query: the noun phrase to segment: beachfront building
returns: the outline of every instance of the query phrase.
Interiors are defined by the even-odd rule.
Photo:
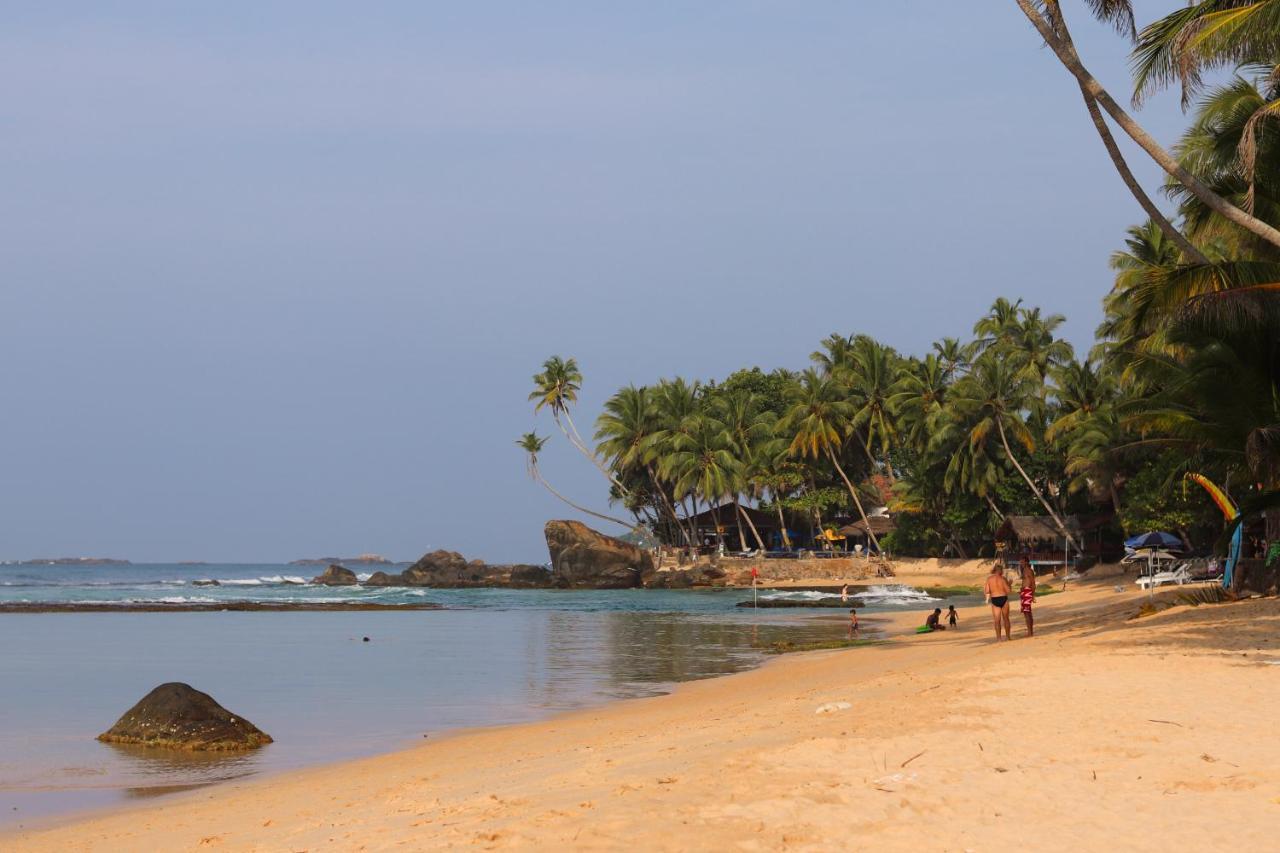
[[[1056,521],[1050,516],[1024,516],[1008,515],[994,534],[998,559],[1002,559],[1007,567],[1015,567],[1025,555],[1037,572],[1048,570],[1054,571],[1063,566],[1074,566],[1079,555],[1063,535]],[[1076,516],[1066,516],[1063,521],[1068,531],[1077,542],[1081,542],[1081,526]]]
[[[849,550],[858,550],[854,547],[860,544],[862,553],[869,553],[871,548],[870,537],[868,533],[868,528],[878,541],[883,542],[884,538],[895,529],[895,524],[891,516],[885,511],[874,512],[864,521],[860,518],[840,528],[838,532],[847,538],[847,546]]]

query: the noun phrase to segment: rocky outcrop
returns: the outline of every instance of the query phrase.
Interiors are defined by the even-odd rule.
[[[468,560],[457,552],[437,550],[425,555],[401,574],[375,572],[365,583],[370,586],[411,586],[445,588],[489,587],[544,588],[552,586],[551,574],[542,566],[518,564],[512,565],[489,565],[480,560]]]
[[[248,721],[228,711],[208,695],[184,683],[173,682],[159,685],[131,708],[106,732],[98,736],[98,741],[198,751],[223,751],[252,749],[272,742],[272,738]]]
[[[329,566],[322,574],[312,579],[312,583],[329,586],[347,586],[356,585],[358,581],[356,574],[352,571],[342,566],[334,564]]]
[[[641,586],[643,578],[652,574],[654,570],[652,559],[647,551],[619,539],[601,534],[578,521],[554,520],[547,523],[544,530],[552,565],[552,578],[558,586],[573,588],[629,588]]]
[[[698,587],[727,586],[726,571],[718,566],[705,565],[684,569],[675,569],[651,573],[643,578],[643,583],[646,588],[683,589]]]

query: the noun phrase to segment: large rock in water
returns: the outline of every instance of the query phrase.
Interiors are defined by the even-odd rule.
[[[223,751],[253,749],[272,742],[272,738],[248,721],[229,712],[208,695],[184,683],[172,682],[156,687],[123,715],[108,731],[98,736],[98,741],[200,751]]]
[[[343,586],[356,585],[358,581],[356,574],[343,566],[332,564],[320,575],[312,579],[312,583],[329,586]]]
[[[576,588],[629,588],[641,586],[642,579],[653,573],[654,569],[650,554],[637,546],[597,532],[577,521],[554,520],[547,522],[544,530],[551,560],[553,578],[558,585]]]
[[[370,585],[399,585],[448,588],[461,587],[505,587],[544,588],[552,585],[551,575],[542,567],[529,565],[489,565],[480,560],[469,561],[456,552],[437,550],[425,555],[401,574],[380,578],[377,584],[370,578]]]

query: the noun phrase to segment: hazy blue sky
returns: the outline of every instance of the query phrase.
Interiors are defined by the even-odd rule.
[[[586,375],[579,424],[591,424],[601,400],[619,385],[677,373],[711,379],[744,365],[799,367],[828,332],[868,332],[910,353],[943,335],[963,335],[998,294],[1068,314],[1067,336],[1087,344],[1109,281],[1106,258],[1141,214],[1111,169],[1070,80],[1011,2],[695,2],[97,3],[0,3],[0,321],[0,558],[95,553],[141,559],[270,560],[371,550],[406,559],[438,546],[493,560],[545,560],[541,524],[564,508],[528,479],[514,438],[537,425],[526,398],[530,376],[550,353],[577,357]],[[1117,92],[1127,91],[1124,43],[1084,21],[1082,4],[1072,3],[1084,57]],[[546,476],[581,501],[601,503],[604,479],[560,441],[544,455]],[[1148,126],[1169,142],[1185,121],[1171,95],[1142,111]],[[1144,22],[1175,4],[1138,2]],[[1136,161],[1151,188],[1157,172]]]

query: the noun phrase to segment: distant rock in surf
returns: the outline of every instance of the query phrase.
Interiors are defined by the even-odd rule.
[[[329,566],[322,574],[312,579],[312,583],[327,586],[352,586],[358,583],[356,573],[342,566],[334,564]]]
[[[383,587],[388,586],[401,586],[405,585],[402,575],[397,574],[393,575],[383,571],[374,571],[364,583],[367,586]]]
[[[378,554],[363,554],[353,557],[332,557],[302,558],[291,561],[289,565],[302,566],[314,566],[335,564],[346,565],[392,565],[394,562]]]
[[[184,683],[170,682],[158,686],[131,708],[106,732],[97,737],[100,742],[130,744],[196,751],[227,751],[253,749],[272,742],[272,738],[248,721],[228,711],[208,695]]]

